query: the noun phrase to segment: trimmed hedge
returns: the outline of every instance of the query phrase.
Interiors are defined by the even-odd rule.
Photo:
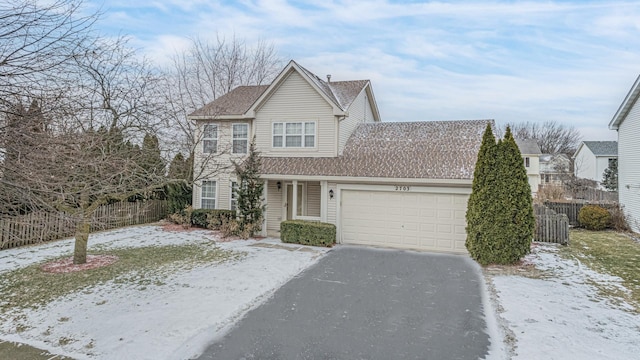
[[[210,209],[197,209],[192,211],[191,218],[191,222],[193,226],[204,228],[214,229],[218,229],[224,220],[229,220],[235,218],[236,212],[232,210]]]
[[[286,243],[294,243],[306,245],[330,247],[336,243],[336,226],[332,224],[313,221],[297,220],[290,220],[281,222],[280,227],[281,240]]]

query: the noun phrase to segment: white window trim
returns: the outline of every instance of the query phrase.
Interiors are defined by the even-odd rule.
[[[232,154],[246,154],[248,153],[249,145],[249,124],[245,123],[233,123],[231,129],[232,134],[231,135],[231,139],[232,143],[231,146]],[[236,125],[241,125],[246,127],[246,138],[235,138],[234,135],[234,129]],[[235,152],[235,149],[233,145],[235,140],[244,140],[246,143],[246,151],[244,152]]]
[[[232,206],[234,199],[233,197],[234,193],[234,185],[235,183],[237,188],[239,182],[232,180],[231,179],[230,183],[229,206],[230,211],[231,210],[235,210],[237,211],[237,195],[235,200],[236,202],[236,209],[233,209],[233,206]]]
[[[272,122],[271,132],[272,136],[271,142],[272,148],[291,149],[316,149],[318,141],[317,128],[317,121],[292,121],[286,122]],[[301,124],[302,130],[301,134],[295,136],[301,136],[301,146],[286,146],[286,136],[287,138],[286,130],[287,124]],[[305,142],[306,136],[311,136],[309,135],[313,135],[314,139],[314,146],[305,146]],[[306,123],[314,123],[314,130],[313,134],[306,134]],[[278,136],[282,137],[282,146],[274,146],[274,136]],[[282,124],[282,132],[279,134],[275,134],[275,124]]]
[[[219,124],[213,124],[207,123],[209,124],[204,124],[203,130],[202,145],[202,150],[203,154],[214,154],[218,152],[219,135],[219,131],[220,129],[218,125]],[[204,147],[205,140],[215,140],[216,145],[213,152],[206,152],[205,149],[205,145]],[[214,126],[216,129],[216,137],[214,138],[209,138],[205,137],[206,131],[207,130],[205,130],[207,126]]]
[[[203,205],[203,201],[204,199],[211,200],[212,198],[206,197],[203,196],[204,184],[204,182],[214,182],[215,184],[215,197],[214,199],[213,197],[214,203],[214,209],[218,209],[219,188],[219,181],[216,179],[205,179],[204,181],[203,179],[200,188],[200,208],[204,209]]]

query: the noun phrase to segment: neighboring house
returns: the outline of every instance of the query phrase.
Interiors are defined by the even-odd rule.
[[[542,186],[549,185],[562,185],[572,175],[571,164],[571,159],[565,154],[542,154],[540,157],[540,180]]]
[[[281,222],[288,219],[301,219],[327,222],[337,225],[337,242],[348,244],[362,244],[435,251],[466,253],[465,215],[477,155],[486,125],[493,124],[491,120],[450,121],[398,123],[382,123],[369,80],[343,81],[324,81],[292,60],[269,86],[245,86],[237,88],[191,114],[190,119],[197,120],[197,130],[205,136],[197,148],[194,171],[204,163],[208,154],[230,147],[230,154],[220,154],[209,168],[245,155],[250,139],[255,135],[257,148],[262,156],[261,176],[265,182],[266,213],[263,233],[278,237]],[[234,208],[232,191],[236,179],[229,169],[195,182],[193,202],[195,208]]]
[[[618,158],[618,143],[615,141],[583,141],[574,155],[574,173],[577,178],[594,180],[599,183],[602,181],[604,172],[609,166],[611,162]]]
[[[538,190],[540,182],[540,171],[539,158],[541,154],[541,151],[536,141],[532,139],[515,139],[522,155],[532,193],[536,193]]]
[[[609,128],[618,132],[618,189],[619,203],[624,206],[624,210],[630,218],[630,225],[635,232],[640,232],[640,105],[637,101],[640,96],[640,77],[638,77],[609,124]]]

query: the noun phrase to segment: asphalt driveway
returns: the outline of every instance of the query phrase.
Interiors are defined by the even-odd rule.
[[[486,329],[482,300],[479,268],[469,259],[463,256],[433,254],[339,246],[329,253],[316,264],[283,286],[264,304],[250,312],[226,335],[207,349],[199,359],[476,359],[485,357],[491,344]]]

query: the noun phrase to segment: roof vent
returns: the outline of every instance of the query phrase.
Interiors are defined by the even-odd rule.
[[[331,74],[327,74],[326,78],[327,76],[327,82],[330,82],[331,80]]]

